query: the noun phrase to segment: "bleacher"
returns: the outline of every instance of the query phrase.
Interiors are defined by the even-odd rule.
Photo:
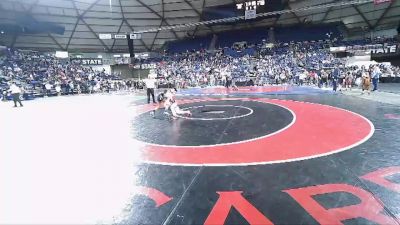
[[[325,40],[327,39],[334,40],[340,40],[342,35],[338,28],[338,24],[325,24],[322,26],[311,25],[288,27],[278,27],[274,28],[275,41],[278,43],[284,43],[297,42]],[[269,34],[269,27],[258,27],[250,29],[228,31],[222,32],[217,34],[218,38],[215,47],[221,49],[231,48],[235,43],[239,42],[246,41],[248,46],[252,46],[266,41],[268,42]],[[179,53],[189,51],[198,51],[202,49],[208,49],[213,36],[209,35],[208,36],[192,38],[170,42],[166,45],[169,53]],[[232,50],[226,50],[228,54],[232,55],[234,57],[239,57],[243,53],[236,53]],[[251,50],[249,54],[254,53]]]
[[[212,39],[212,36],[208,36],[191,38],[189,38],[182,40],[175,41],[167,43],[167,48],[168,52],[172,54],[176,53],[180,53],[188,51],[198,51],[204,49],[208,49]]]

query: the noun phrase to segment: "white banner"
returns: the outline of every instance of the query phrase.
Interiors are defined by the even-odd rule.
[[[127,39],[127,35],[121,34],[117,34],[113,37],[116,39]]]
[[[382,48],[373,49],[372,48],[371,53],[376,54],[385,54],[396,53],[397,51],[397,46],[395,45],[389,45],[391,46],[380,47]]]
[[[373,54],[379,54],[386,53],[384,54],[392,53],[396,53],[398,49],[397,50],[397,45],[387,44],[375,44],[371,45],[363,45],[347,46],[346,49],[347,52],[355,53],[356,52],[363,52],[368,54],[372,53]]]
[[[157,66],[157,64],[135,64],[134,67],[136,69],[155,69]]]
[[[248,19],[255,19],[257,14],[256,15],[256,10],[254,9],[250,9],[252,10],[246,10],[245,13],[245,17],[246,21]]]
[[[330,51],[333,52],[346,52],[346,46],[343,46],[339,47],[330,47]]]
[[[130,34],[130,39],[135,40],[137,40],[142,38],[142,35],[140,34]]]
[[[112,35],[110,34],[99,34],[99,38],[102,39],[112,39]]]
[[[70,61],[74,63],[76,63],[82,65],[103,65],[103,60],[99,58],[71,58]]]

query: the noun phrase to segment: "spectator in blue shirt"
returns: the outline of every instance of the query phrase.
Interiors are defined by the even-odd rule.
[[[378,66],[375,66],[373,71],[372,74],[372,82],[374,87],[373,90],[374,91],[378,90],[378,84],[381,73],[381,71]]]

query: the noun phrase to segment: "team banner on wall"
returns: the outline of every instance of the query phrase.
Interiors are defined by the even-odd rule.
[[[103,60],[99,58],[72,58],[69,60],[73,63],[76,63],[82,65],[103,65]]]
[[[371,51],[371,55],[377,56],[375,55],[381,56],[397,54],[398,52],[398,46],[396,45],[384,45],[379,48],[373,49]]]
[[[157,64],[152,63],[150,64],[137,64],[133,65],[133,68],[136,69],[155,69],[157,66]]]
[[[348,52],[353,53],[358,52],[362,52],[374,54],[396,54],[398,51],[398,46],[395,44],[389,44],[385,43],[385,44],[364,45],[360,45],[341,47],[335,47],[331,48],[331,51],[340,49],[342,51],[344,47],[345,49],[345,51]]]

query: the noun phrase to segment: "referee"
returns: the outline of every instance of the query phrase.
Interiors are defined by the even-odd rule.
[[[156,77],[157,75],[153,72],[155,71],[150,70],[150,72],[148,76],[148,79],[145,79],[145,83],[147,91],[147,96],[148,104],[150,104],[150,97],[151,95],[154,104],[156,103],[154,94],[154,90],[156,87]]]
[[[14,103],[14,107],[17,107],[17,101],[20,105],[20,107],[23,107],[23,103],[22,105],[20,98],[21,90],[15,83],[16,82],[13,82],[10,87],[9,91],[11,92],[12,98]]]

